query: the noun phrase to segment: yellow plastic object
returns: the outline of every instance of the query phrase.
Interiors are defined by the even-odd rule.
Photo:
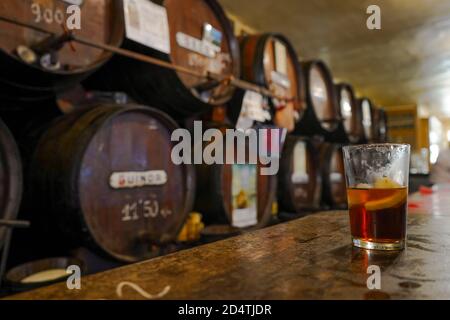
[[[188,218],[185,223],[178,236],[178,241],[180,242],[184,242],[195,241],[199,239],[201,231],[204,229],[204,225],[202,222],[202,216],[201,214],[196,212],[191,212],[193,213],[190,213]]]
[[[278,214],[278,202],[276,201],[275,200],[272,204],[272,215],[275,216]]]

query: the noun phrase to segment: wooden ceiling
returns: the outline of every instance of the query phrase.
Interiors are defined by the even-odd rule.
[[[399,105],[415,103],[420,106],[424,116],[428,114],[443,117],[450,117],[450,0],[278,0],[219,0],[226,10],[236,16],[246,24],[261,32],[279,32],[285,34],[293,43],[302,59],[320,58],[328,63],[337,81],[346,81],[352,84],[360,95],[369,96],[378,106]],[[373,3],[381,7],[382,30],[368,30],[366,26],[366,8]]]

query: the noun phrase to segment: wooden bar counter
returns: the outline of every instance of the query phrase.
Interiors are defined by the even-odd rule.
[[[449,198],[450,189],[440,195],[432,195],[440,205],[437,213],[418,211],[415,204],[410,212],[407,249],[401,252],[368,251],[351,247],[348,215],[347,211],[323,212],[254,232],[140,263],[82,278],[82,290],[68,290],[64,283],[10,297],[10,299],[146,299],[150,298],[175,299],[450,299],[450,208],[444,200]],[[366,269],[371,265],[378,265],[381,269],[381,290],[369,290],[366,283],[369,276]],[[422,201],[415,195],[414,202]]]

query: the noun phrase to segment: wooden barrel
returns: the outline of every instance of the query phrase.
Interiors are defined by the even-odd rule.
[[[281,102],[274,99],[267,99],[267,103],[271,106],[273,117],[273,123],[279,127],[286,128],[289,132],[293,131],[295,127],[295,123],[299,121],[303,114],[304,109],[301,71],[296,52],[294,48],[287,38],[279,34],[267,33],[268,34],[251,35],[240,38],[241,58],[241,71],[243,79],[269,89],[273,92],[280,96],[286,97],[293,100],[286,102]],[[241,90],[236,90],[237,99],[233,99],[233,103],[229,108],[239,110],[244,107],[243,103],[249,103],[244,99],[249,99],[248,93]],[[260,121],[261,116],[257,116],[256,120]]]
[[[373,120],[374,142],[380,143],[384,143],[387,142],[387,133],[388,129],[387,122],[387,115],[384,109],[380,108],[373,108],[373,115],[372,113]]]
[[[202,214],[206,225],[229,225],[232,227],[242,229],[257,229],[265,226],[272,220],[272,206],[276,199],[277,175],[262,175],[261,171],[264,165],[259,162],[256,164],[250,164],[247,160],[246,164],[216,164],[208,165],[204,164],[196,166],[197,174],[197,189],[194,209]],[[229,127],[216,124],[207,124],[211,128],[218,127],[223,133]]]
[[[338,144],[325,143],[321,146],[320,159],[321,157],[322,187],[322,203],[332,209],[341,209],[347,207],[347,200],[345,176],[343,156],[342,149],[342,145]]]
[[[195,182],[195,174],[191,165],[175,165],[171,158],[172,147],[171,134],[177,127],[173,120],[161,112],[147,107],[102,105],[71,113],[56,121],[42,136],[37,146],[31,165],[31,191],[34,203],[39,204],[38,214],[33,217],[37,225],[42,225],[52,234],[60,230],[65,238],[75,245],[84,245],[98,253],[123,261],[136,261],[152,256],[159,246],[175,240],[192,205]]]
[[[287,137],[283,150],[280,166],[278,189],[278,200],[280,211],[296,214],[318,209],[320,205],[321,181],[318,153],[316,146],[310,140],[291,135]]]
[[[358,104],[361,111],[361,116],[363,131],[363,141],[366,142],[373,142],[375,137],[374,134],[374,126],[373,111],[374,107],[370,99],[366,98],[362,98],[358,100]]]
[[[239,46],[229,21],[223,10],[216,0],[160,0],[158,1],[129,1],[125,11],[127,36],[124,47],[133,51],[149,55],[204,74],[211,72],[240,78]],[[184,73],[167,69],[121,57],[116,57],[102,71],[85,83],[88,88],[100,89],[110,91],[124,91],[138,102],[160,108],[171,115],[178,118],[200,113],[209,109],[210,105],[222,105],[229,101],[233,95],[235,88],[225,83],[220,83]],[[148,38],[157,40],[147,42]]]
[[[0,201],[0,220],[14,220],[17,216],[21,200],[23,180],[22,179],[22,169],[19,151],[11,134],[5,124],[0,119]],[[6,230],[4,227],[0,227],[0,251],[4,243]]]
[[[339,117],[337,98],[332,76],[330,71],[323,61],[314,60],[301,63],[304,77],[306,106],[305,115],[296,128],[296,132],[302,134],[310,136],[315,135],[319,135],[323,136],[327,139],[332,136],[338,127]]]
[[[53,36],[21,26],[0,21],[0,62],[2,66],[0,73],[0,82],[8,88],[13,88],[18,99],[24,99],[24,95],[44,95],[50,92],[59,91],[78,82],[105,62],[113,55],[109,52],[73,42],[70,44],[62,39],[64,32],[63,26],[72,15],[68,10],[69,5],[80,2],[81,29],[75,31],[76,35],[99,43],[120,46],[124,33],[121,1],[109,0],[95,1],[71,1],[49,0],[44,1],[28,0],[5,0],[0,2],[0,16],[41,28],[57,34]],[[10,89],[3,91],[2,95],[12,96]]]
[[[358,143],[363,135],[362,116],[361,110],[358,105],[355,96],[352,86],[344,83],[336,84],[336,90],[339,108],[338,108],[343,127],[347,138],[350,143]]]

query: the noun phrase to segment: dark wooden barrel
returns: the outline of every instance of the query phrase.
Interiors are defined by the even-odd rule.
[[[361,110],[358,105],[355,96],[352,86],[344,83],[336,84],[337,101],[338,101],[339,108],[338,108],[343,127],[347,138],[350,143],[358,143],[363,135],[362,116]]]
[[[268,34],[251,35],[240,38],[241,58],[241,71],[243,79],[269,89],[278,95],[292,99],[291,101],[283,102],[277,101],[273,99],[264,99],[271,109],[273,116],[273,123],[279,127],[286,128],[289,132],[293,131],[295,127],[295,123],[299,121],[303,114],[304,109],[301,71],[296,52],[294,48],[287,38],[279,34],[267,33]],[[249,93],[241,90],[237,90],[235,99],[232,100],[233,103],[229,106],[231,113],[240,114],[239,110],[250,103],[244,99],[249,99]],[[261,121],[261,115],[256,115],[256,121]]]
[[[135,261],[153,256],[152,246],[157,252],[158,246],[174,241],[192,205],[195,182],[195,174],[191,165],[175,165],[171,158],[172,147],[171,134],[177,127],[173,120],[161,112],[147,107],[103,105],[74,112],[59,119],[44,133],[37,146],[31,165],[31,193],[38,208],[32,220],[52,234],[60,230],[66,238],[76,245],[84,245],[98,253],[123,261]]]
[[[231,227],[248,230],[260,228],[266,226],[272,220],[272,207],[276,199],[277,175],[261,175],[261,169],[265,166],[258,161],[258,164],[216,164],[208,165],[204,164],[196,166],[197,174],[197,189],[194,209],[203,215],[203,219],[206,225],[230,225]],[[209,128],[218,128],[223,132],[230,127],[220,124],[211,124],[207,124]]]
[[[148,2],[144,9],[135,2],[129,1],[126,13],[128,17],[127,34],[129,38],[124,43],[125,48],[161,59],[186,68],[205,74],[209,72],[232,76],[236,78],[240,78],[240,58],[238,41],[234,35],[230,22],[221,7],[216,0],[160,0]],[[123,91],[127,93],[138,102],[160,108],[171,115],[178,118],[200,113],[209,109],[211,105],[222,105],[229,101],[233,95],[235,88],[225,83],[219,83],[194,76],[121,57],[116,57],[99,73],[85,83],[86,87],[111,91]],[[158,15],[161,23],[167,14],[168,32],[158,31],[153,34],[147,34],[143,31],[143,38],[155,36],[160,40],[157,44],[149,42],[147,46],[138,42],[139,38],[132,35],[140,28],[145,28],[146,19],[152,21]],[[155,14],[147,18],[144,12]]]
[[[359,108],[361,111],[361,118],[363,130],[363,141],[366,142],[373,142],[375,137],[374,134],[374,126],[373,111],[374,107],[370,99],[366,98],[362,98],[358,100],[358,104]]]
[[[387,122],[387,115],[384,109],[380,108],[373,108],[373,112],[372,116],[373,118],[373,122],[374,142],[380,143],[384,143],[387,142],[388,127]]]
[[[341,144],[324,143],[321,147],[320,157],[321,159],[322,185],[322,203],[332,209],[341,209],[347,207],[347,200],[345,175],[342,148]]]
[[[296,128],[297,133],[308,135],[322,135],[327,139],[333,135],[337,128],[340,120],[339,115],[337,99],[334,83],[331,73],[324,61],[314,60],[301,63],[304,77],[306,106],[305,115]]]
[[[0,16],[35,26],[55,33],[59,36],[53,36],[21,26],[0,21],[0,62],[2,66],[0,73],[0,81],[7,90],[0,90],[2,95],[19,99],[23,99],[47,94],[64,89],[76,83],[103,64],[113,55],[109,52],[73,42],[69,43],[60,41],[64,31],[62,24],[67,25],[66,20],[72,15],[67,13],[67,8],[75,1],[48,0],[44,1],[28,0],[5,0],[0,2]],[[124,33],[121,1],[110,0],[100,1],[81,1],[81,29],[74,31],[76,35],[99,43],[120,46]]]
[[[288,213],[297,214],[319,209],[320,204],[321,184],[320,168],[319,164],[318,151],[314,143],[307,139],[291,135],[287,137],[283,150],[280,166],[278,189],[278,202],[280,211]]]
[[[5,124],[0,119],[0,220],[14,220],[17,216],[21,200],[23,180],[22,179],[22,169],[20,155],[15,142],[11,134]],[[0,227],[0,251],[4,243],[6,230],[4,227]]]

